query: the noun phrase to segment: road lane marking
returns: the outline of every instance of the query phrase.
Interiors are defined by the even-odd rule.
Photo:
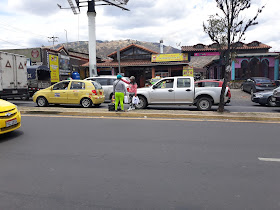
[[[270,162],[280,162],[280,158],[259,158],[261,157],[257,158],[261,161]]]
[[[163,121],[184,121],[203,122],[223,122],[242,123],[253,123],[272,124],[280,124],[280,122],[272,121],[251,121],[247,120],[245,121],[239,120],[219,119],[194,119],[188,118],[190,119],[184,118],[185,119],[167,118],[157,118],[131,117],[119,117],[99,116],[84,116],[58,115],[60,116],[54,115],[40,115],[26,114],[22,114],[22,116],[33,117],[40,117],[59,118],[69,118],[84,119],[82,118],[91,119],[115,119],[134,120],[144,120]]]

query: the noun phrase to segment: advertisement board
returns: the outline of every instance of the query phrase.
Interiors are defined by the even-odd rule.
[[[177,53],[173,54],[152,54],[151,61],[152,62],[162,62],[179,61],[188,61],[188,53]]]
[[[184,66],[183,69],[183,76],[189,76],[193,77],[194,76],[194,72],[193,67],[189,66]]]
[[[59,61],[58,56],[49,54],[49,66],[51,73],[51,80],[52,84],[54,82],[58,82],[60,81],[59,76]]]
[[[194,53],[194,56],[214,56],[218,55],[219,57],[220,53],[218,52],[202,52],[198,53]]]
[[[70,75],[70,57],[62,55],[60,55],[59,60],[59,69],[60,75]]]

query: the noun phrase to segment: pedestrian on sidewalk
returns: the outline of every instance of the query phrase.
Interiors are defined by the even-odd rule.
[[[113,87],[115,102],[115,111],[118,111],[118,107],[119,101],[121,106],[121,111],[124,112],[124,96],[126,93],[126,88],[124,83],[121,79],[122,77],[121,75],[117,75],[117,79],[115,82],[114,80]]]
[[[130,79],[130,82],[129,82],[124,79],[122,79],[122,81],[128,84],[129,84],[128,93],[129,91],[130,102],[130,106],[128,110],[129,111],[135,109],[135,104],[133,104],[132,99],[134,95],[136,98],[137,94],[137,84],[135,80],[135,78],[136,77],[132,76],[128,79]]]

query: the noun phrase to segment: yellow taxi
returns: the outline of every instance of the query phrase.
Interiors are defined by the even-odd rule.
[[[5,133],[10,132],[19,128],[20,128],[21,124],[21,115],[16,106],[16,105],[13,104],[4,100],[0,99],[0,134],[4,134]]]
[[[45,89],[36,92],[33,96],[33,101],[40,107],[48,106],[50,104],[80,104],[82,107],[87,108],[93,106],[98,107],[102,103],[103,103],[105,99],[104,92],[101,85],[97,81],[75,80],[64,80],[53,85]]]

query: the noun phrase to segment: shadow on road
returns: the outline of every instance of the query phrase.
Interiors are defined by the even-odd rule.
[[[11,140],[16,139],[23,135],[24,133],[23,131],[15,130],[17,131],[8,132],[10,133],[1,134],[0,137],[0,144]]]

